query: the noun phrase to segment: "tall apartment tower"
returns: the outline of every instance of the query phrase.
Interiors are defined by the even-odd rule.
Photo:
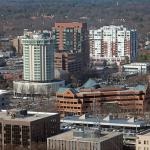
[[[94,62],[94,64],[99,62],[102,60],[106,60],[112,63],[115,62],[124,62],[129,61],[133,62],[135,59],[137,55],[137,35],[136,30],[129,30],[126,28],[122,26],[116,26],[110,25],[112,26],[105,26],[99,29],[94,29],[89,31],[89,35],[90,51],[90,58],[92,65]]]
[[[23,47],[23,52],[24,70],[24,80],[27,81],[42,82],[46,82],[50,81],[54,79],[54,48],[52,40],[51,41],[50,36],[48,33],[40,32],[36,32],[34,33],[25,31],[22,39]]]
[[[81,62],[82,66],[86,67],[89,61],[89,52],[88,35],[87,24],[85,23],[71,22],[73,23],[55,23],[55,25],[53,29],[54,35],[54,42],[56,53],[59,52],[59,54],[65,52],[75,54],[80,54],[81,56]],[[63,67],[62,65],[62,69],[64,69]],[[57,64],[56,67],[57,69]]]

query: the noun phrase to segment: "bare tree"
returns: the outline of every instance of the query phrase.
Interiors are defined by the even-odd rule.
[[[29,94],[32,98],[33,103],[35,98],[35,91],[36,93],[35,88],[32,84],[29,88]]]

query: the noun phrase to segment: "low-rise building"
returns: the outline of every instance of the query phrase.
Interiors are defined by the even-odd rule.
[[[57,135],[47,139],[47,150],[85,150],[122,150],[123,146],[123,138],[122,134],[114,132],[108,133],[99,133],[99,131],[92,131],[88,129],[88,131],[85,130],[81,131],[73,131],[73,130]]]
[[[32,145],[36,143],[43,142],[45,142],[48,136],[49,137],[59,133],[60,129],[60,118],[58,113],[54,113],[34,112],[27,112],[27,110],[21,110],[11,109],[13,110],[9,110],[0,112],[0,149],[4,150],[9,148],[10,146],[13,147],[19,147],[19,148],[23,147],[27,149],[32,149]]]
[[[146,74],[150,72],[150,63],[133,63],[129,64],[123,65],[123,72],[129,73],[132,74],[130,73],[134,74],[137,73],[138,74],[142,74],[140,75]]]
[[[64,130],[72,128],[74,129],[75,128],[88,127],[92,127],[96,128],[99,125],[102,132],[104,131],[111,132],[119,132],[123,134],[123,140],[124,146],[130,148],[135,149],[136,143],[136,136],[142,132],[145,131],[150,128],[149,123],[148,125],[147,121],[139,119],[136,119],[133,117],[126,119],[128,118],[120,118],[110,115],[104,117],[101,115],[96,116],[92,116],[87,114],[80,116],[67,116],[61,119],[61,129]]]
[[[60,87],[64,87],[65,83],[65,81],[63,80],[52,80],[52,81],[47,83],[41,82],[37,82],[21,81],[13,81],[14,96],[18,96],[22,94],[23,93],[27,95],[33,94],[36,95],[42,95],[40,94],[45,95],[52,94],[56,93],[56,92]]]
[[[101,85],[97,85],[93,82],[91,82],[90,85],[86,84],[80,88],[77,89],[73,88],[60,88],[57,92],[56,96],[57,100],[57,111],[63,115],[68,115],[73,114],[80,115],[88,113],[101,113],[104,107],[104,106],[112,104],[115,107],[111,108],[119,111],[126,112],[135,112],[140,113],[144,111],[149,109],[150,101],[149,96],[150,98],[149,86],[147,85],[137,85],[130,87],[126,86],[99,87]],[[93,88],[91,86],[92,84]]]
[[[9,97],[11,92],[9,91],[4,90],[0,90],[0,109],[4,108],[8,105],[9,101]]]
[[[150,131],[146,133],[144,133],[142,134],[137,136],[136,143],[136,150],[150,150]]]

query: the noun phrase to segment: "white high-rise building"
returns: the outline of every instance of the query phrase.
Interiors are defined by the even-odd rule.
[[[105,26],[99,29],[94,29],[89,31],[90,52],[90,57],[92,65],[93,64],[97,63],[103,60],[107,60],[107,61],[112,63],[115,62],[129,61],[134,61],[137,55],[137,35],[136,30],[127,30],[129,29],[122,27],[124,26],[116,26],[110,25],[112,26]]]
[[[22,37],[23,49],[23,53],[24,71],[24,80],[27,81],[46,82],[50,81],[54,79],[54,46],[52,40],[50,40],[50,36],[48,33],[36,32],[25,32],[23,38]]]
[[[47,95],[51,93],[55,93],[58,89],[60,87],[64,86],[65,84],[66,83],[62,80],[54,80],[54,46],[53,41],[49,32],[48,31],[44,32],[29,32],[25,29],[23,37],[22,35],[23,55],[23,81],[15,81],[13,82],[14,90],[14,94],[15,96],[19,96],[23,93],[29,95],[43,94]]]

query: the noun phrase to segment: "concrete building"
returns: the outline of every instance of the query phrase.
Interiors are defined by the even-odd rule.
[[[142,113],[146,110],[149,110],[150,99],[149,98],[150,94],[148,85],[138,85],[130,87],[119,86],[105,87],[97,87],[100,86],[96,84],[91,82],[89,86],[89,82],[80,88],[76,89],[72,88],[61,88],[57,91],[56,95],[57,99],[57,111],[63,115],[69,115],[73,114],[80,115],[88,113],[94,113],[92,114],[99,113],[106,113],[106,108],[104,107],[109,105],[112,107],[111,111],[131,112]]]
[[[137,74],[141,75],[148,74],[150,71],[150,63],[133,63],[129,64],[123,65],[123,69],[122,67],[123,72],[133,74],[137,73]]]
[[[16,53],[17,55],[21,55],[22,57],[23,53],[23,49],[22,40],[22,36],[18,36],[12,40],[12,44],[15,49],[16,49]]]
[[[114,132],[112,133],[103,133],[99,134],[95,131],[92,131],[88,129],[86,132],[86,130],[82,131],[70,131],[57,135],[47,139],[47,150],[85,150],[122,150],[123,148],[123,138],[122,134]]]
[[[0,90],[0,109],[2,109],[6,107],[8,105],[9,101],[9,97],[11,93],[10,91],[2,90]]]
[[[54,47],[53,42],[50,38],[50,35],[47,34],[43,32],[44,33],[36,32],[29,35],[25,30],[22,40],[23,46],[23,52],[24,76],[24,80],[28,81],[41,82],[48,82],[54,79]]]
[[[69,73],[76,73],[81,71],[82,67],[82,62],[81,57],[82,57],[81,55],[77,53],[73,53],[65,51],[61,52],[63,51],[58,51],[60,52],[56,52],[55,55],[55,68],[60,69],[58,70],[63,70]]]
[[[12,47],[11,39],[9,38],[0,38],[0,49],[6,51],[12,50],[12,48],[11,45]]]
[[[90,56],[91,64],[94,64],[102,61],[107,60],[107,62],[112,63],[120,62],[124,63],[129,61],[134,61],[137,55],[137,35],[136,30],[129,30],[122,26],[117,26],[109,25],[111,26],[106,26],[102,27],[99,29],[93,29],[89,31],[90,50]]]
[[[22,92],[27,95],[31,94],[48,94],[56,92],[58,88],[64,86],[65,82],[61,80],[54,80],[54,44],[51,35],[51,33],[47,31],[39,32],[29,32],[28,30],[24,30],[24,36],[22,36],[23,52],[23,81],[14,81],[13,84],[14,90],[14,94],[22,94]]]
[[[150,150],[150,131],[142,134],[137,135],[136,144],[136,150]]]
[[[1,115],[0,122],[0,149],[3,150],[10,148],[10,146],[14,148],[16,147],[22,149],[20,148],[32,149],[33,144],[43,142],[45,142],[47,138],[54,135],[59,133],[60,127],[60,121],[59,114],[55,113],[32,112],[28,112],[25,110],[21,110],[11,109],[13,110],[4,111],[0,112],[0,117]]]
[[[87,25],[86,23],[72,22],[70,23],[55,23],[55,25],[53,29],[54,37],[55,51],[65,51],[73,53],[77,53],[81,55],[81,57],[83,69],[87,67],[89,62],[89,52],[88,35]]]
[[[97,116],[92,116],[88,114],[85,114],[81,116],[67,116],[61,119],[61,128],[62,130],[66,130],[72,128],[76,128],[80,129],[82,127],[86,128],[87,127],[91,127],[98,128],[98,123],[100,127],[102,132],[104,131],[111,132],[119,132],[123,134],[123,141],[124,146],[128,147],[128,149],[135,149],[136,143],[136,136],[142,132],[143,132],[147,131],[150,127],[150,126],[146,120],[135,119],[134,117],[130,117],[130,119],[128,115],[128,119],[126,118],[119,118],[112,115],[110,115],[103,117],[102,114],[101,114]]]
[[[14,96],[18,96],[24,93],[24,94],[28,95],[32,94],[31,95],[35,94],[36,95],[40,94],[41,96],[41,94],[44,95],[53,94],[57,92],[57,91],[60,87],[64,87],[65,85],[65,81],[63,80],[52,80],[51,82],[47,83],[37,82],[21,81],[17,82],[19,81],[13,81]]]

